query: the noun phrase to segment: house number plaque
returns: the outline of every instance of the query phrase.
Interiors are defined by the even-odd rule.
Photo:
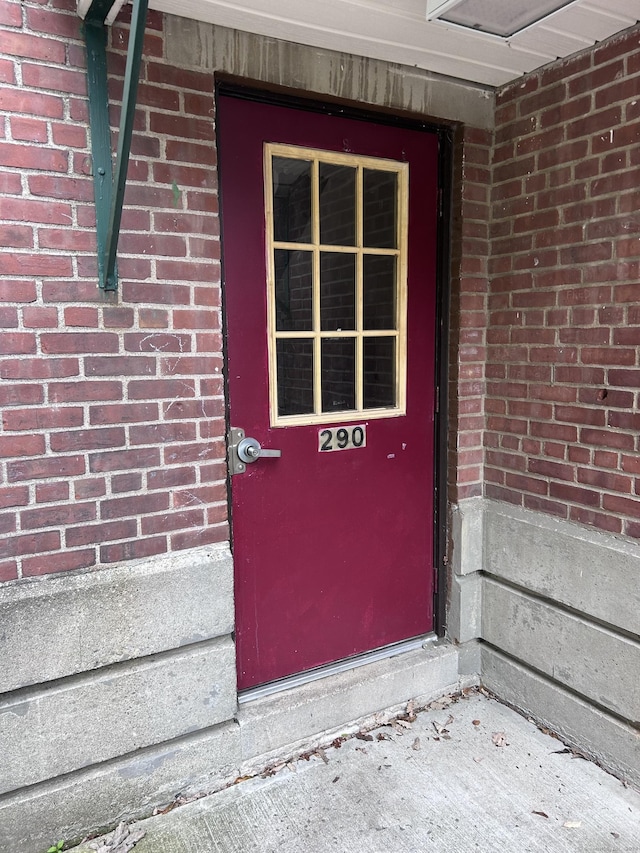
[[[361,448],[366,446],[366,424],[336,427],[323,429],[318,432],[318,448],[319,452],[327,452],[341,450]]]

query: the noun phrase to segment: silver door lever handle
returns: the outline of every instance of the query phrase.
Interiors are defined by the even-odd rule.
[[[282,454],[281,450],[275,449],[263,449],[260,444],[255,438],[248,437],[241,440],[237,446],[237,454],[240,460],[246,463],[252,463],[263,457],[280,457]]]

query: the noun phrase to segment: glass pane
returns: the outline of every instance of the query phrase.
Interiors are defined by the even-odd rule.
[[[321,371],[322,393],[322,411],[327,412],[349,410],[355,409],[355,338],[330,338],[322,340],[322,362]]]
[[[397,173],[391,172],[363,169],[363,241],[365,247],[378,248],[397,248]]]
[[[319,163],[319,200],[320,222],[320,240],[321,244],[355,246],[356,218],[355,196],[356,190],[356,170],[351,167]]]
[[[276,341],[278,414],[282,416],[314,413],[313,399],[313,342],[309,340],[281,340]]]
[[[355,329],[356,294],[355,275],[355,255],[338,253],[323,253],[320,258],[320,303],[321,331],[343,331]]]
[[[363,322],[365,330],[396,330],[396,258],[389,256],[365,255],[363,261]]]
[[[312,253],[308,252],[276,249],[275,254],[275,278],[276,324],[277,331],[309,331],[313,330],[312,309]]]
[[[385,407],[394,407],[396,403],[395,358],[395,338],[384,337],[364,338],[363,359],[364,372],[363,385],[363,404],[365,409]]]
[[[274,214],[274,239],[278,241],[301,242],[311,243],[311,162],[281,157],[274,157],[272,161],[273,198]]]

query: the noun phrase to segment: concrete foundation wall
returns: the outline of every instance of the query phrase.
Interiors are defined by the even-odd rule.
[[[233,721],[237,707],[234,645],[231,638],[233,619],[232,563],[228,545],[219,545],[94,573],[8,584],[0,588],[0,659],[4,661],[0,681],[0,753],[3,758],[0,785],[0,849],[35,853],[54,835],[72,838],[93,826],[110,823],[129,810],[139,811],[145,802],[157,803],[185,790],[199,790],[234,775],[239,762],[239,730]]]
[[[633,783],[640,784],[640,586],[640,548],[633,542],[542,514],[483,499],[462,502],[455,510],[453,576],[451,605],[453,639],[469,640],[470,626],[479,625],[482,682],[496,694],[547,725],[574,746],[599,760],[605,767]],[[473,595],[467,595],[467,585],[472,584]]]

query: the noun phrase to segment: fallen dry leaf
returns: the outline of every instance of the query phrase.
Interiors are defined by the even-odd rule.
[[[319,756],[323,761],[325,764],[329,764],[329,760],[323,748],[318,748],[315,752],[315,754]]]
[[[164,807],[159,807],[154,809],[153,814],[154,816],[167,814],[175,808],[179,804],[175,801]],[[233,783],[236,784],[237,780]]]
[[[412,745],[412,749],[417,751],[421,749],[420,737],[416,737]]]
[[[533,810],[532,813],[543,817],[548,819],[549,815],[542,811]]]
[[[445,739],[450,739],[448,726],[454,721],[454,717],[450,714],[444,724],[442,724],[436,721],[433,721],[432,724],[437,734]]]
[[[444,710],[452,704],[453,700],[451,697],[446,696],[441,698],[430,703],[427,707],[431,710]]]
[[[492,735],[492,741],[496,747],[502,747],[509,745],[507,741],[506,736],[504,732],[494,732]]]

